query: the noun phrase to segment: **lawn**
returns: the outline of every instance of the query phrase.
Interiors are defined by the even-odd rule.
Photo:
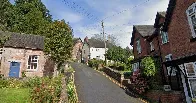
[[[14,88],[3,88],[5,89],[0,89],[0,102],[3,103],[29,103],[30,101],[30,96],[29,98],[30,94],[29,89],[27,88],[22,88],[18,89]]]

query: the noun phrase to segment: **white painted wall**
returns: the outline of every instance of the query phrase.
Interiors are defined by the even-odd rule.
[[[90,50],[90,59],[94,59],[92,58],[98,59],[105,60],[105,55],[104,57],[105,52],[105,48],[97,48],[91,47]],[[107,47],[106,50],[108,50]]]

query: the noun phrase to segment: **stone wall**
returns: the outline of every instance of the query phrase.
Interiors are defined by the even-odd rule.
[[[119,72],[108,67],[104,67],[103,70],[104,74],[105,72],[106,74],[120,83],[121,83],[121,74]]]
[[[43,52],[44,51],[38,50],[25,49],[19,48],[3,48],[4,51],[3,51],[1,63],[2,64],[0,70],[2,74],[4,74],[5,77],[8,77],[9,76],[10,64],[12,62],[20,62],[20,70],[19,77],[22,77],[22,73],[23,71],[25,72],[27,77],[38,76],[43,76],[43,72],[46,60],[46,59]],[[36,70],[27,70],[28,60],[29,55],[36,55],[40,56],[38,58],[38,69]]]

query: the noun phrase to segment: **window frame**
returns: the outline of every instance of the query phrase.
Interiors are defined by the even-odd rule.
[[[170,71],[172,70],[171,76],[176,76],[176,73],[177,71],[175,67],[169,66],[169,67],[167,67],[167,76],[170,76]],[[172,69],[173,68],[173,69]]]
[[[165,44],[169,42],[168,33],[163,31],[161,31],[161,34],[162,44]]]
[[[30,55],[28,56],[27,65],[27,70],[30,71],[37,71],[38,70],[39,62],[39,55]],[[37,68],[35,69],[31,69],[31,64],[33,59],[31,57],[31,62],[29,66],[29,60],[30,56],[33,57],[33,56],[37,56],[37,59],[34,59],[38,61],[36,62],[37,64]],[[30,65],[30,69],[28,68]]]
[[[139,38],[136,42],[136,46],[138,54],[140,54],[142,52],[141,47],[141,42]]]
[[[190,62],[188,63],[184,63],[185,67],[185,70],[187,77],[196,77],[196,62]],[[194,71],[195,75],[190,76],[187,69],[187,65],[190,65],[188,64],[193,64]]]
[[[194,3],[188,7],[188,9],[186,11],[188,22],[189,26],[191,30],[192,36],[192,38],[196,38],[196,30],[194,30],[194,25],[191,18],[193,16],[195,16],[195,20],[196,18],[196,2]],[[192,9],[193,9],[193,12],[191,13],[188,12]],[[196,27],[196,24],[195,25]]]
[[[154,47],[153,41],[151,41],[150,44],[150,50],[153,51],[155,50]]]
[[[190,89],[191,95],[192,98],[196,98],[196,94],[193,93],[193,90],[191,85],[190,80],[196,80],[196,78],[188,78],[188,84]]]

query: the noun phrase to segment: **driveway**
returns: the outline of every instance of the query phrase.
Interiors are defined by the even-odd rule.
[[[125,91],[115,84],[101,74],[97,72],[91,68],[83,64],[75,63],[71,63],[72,66],[75,70],[75,82],[78,95],[80,103],[142,103],[141,101],[136,98],[130,96],[125,93]]]

